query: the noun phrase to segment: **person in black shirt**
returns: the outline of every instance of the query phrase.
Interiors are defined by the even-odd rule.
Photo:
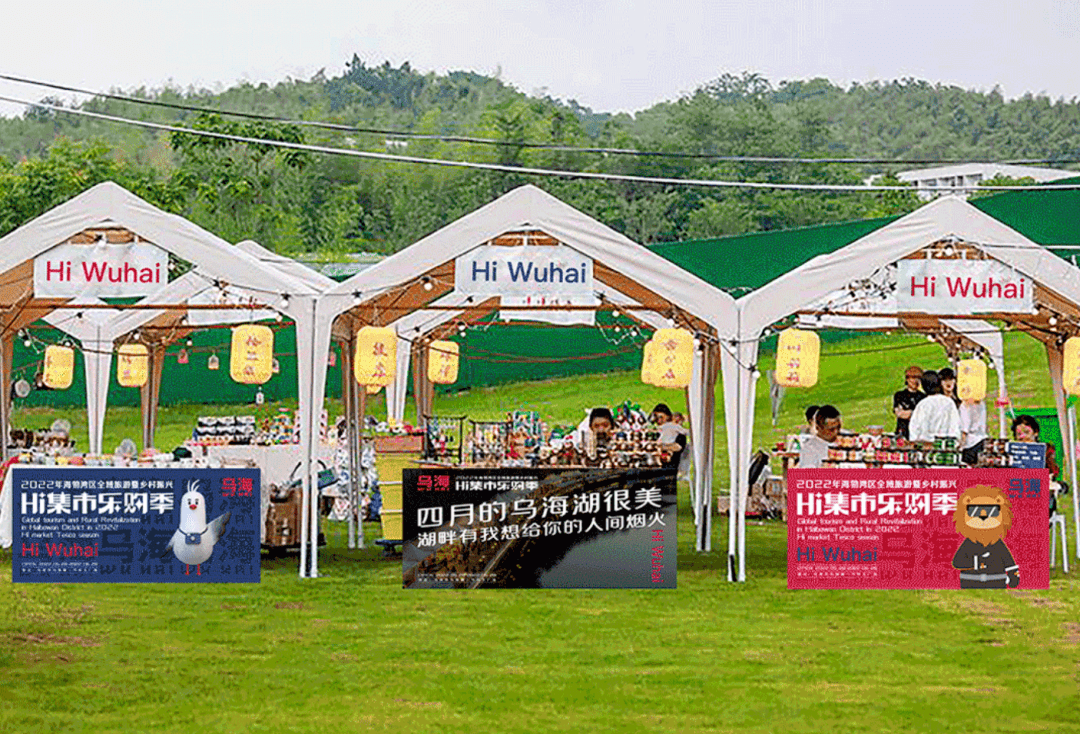
[[[893,399],[893,410],[897,419],[896,428],[896,434],[907,438],[909,422],[912,412],[917,404],[926,395],[919,391],[923,370],[917,366],[910,366],[905,372],[905,389],[895,393]]]

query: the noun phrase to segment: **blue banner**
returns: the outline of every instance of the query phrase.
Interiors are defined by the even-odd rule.
[[[260,472],[256,469],[23,468],[15,465],[12,469],[13,511],[13,582],[162,582],[185,583],[260,582]]]

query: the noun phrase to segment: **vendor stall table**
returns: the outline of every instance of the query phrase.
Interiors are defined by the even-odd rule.
[[[281,487],[300,476],[296,470],[303,460],[303,454],[300,444],[255,445],[229,444],[227,445],[189,446],[196,458],[206,456],[212,463],[251,465],[261,471],[261,542],[265,542],[265,526],[270,500],[270,485]],[[329,467],[334,465],[336,446],[324,443],[318,446],[317,460]]]

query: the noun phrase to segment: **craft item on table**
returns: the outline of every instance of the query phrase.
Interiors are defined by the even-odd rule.
[[[426,427],[425,432],[424,458],[429,460],[461,462],[462,435],[465,417],[425,416]]]
[[[511,431],[513,435],[524,435],[525,445],[529,449],[537,446],[542,442],[543,436],[542,424],[538,412],[534,411],[515,411],[509,414],[509,419],[511,423]]]
[[[497,464],[507,459],[511,424],[509,421],[470,421],[470,461],[474,464]]]

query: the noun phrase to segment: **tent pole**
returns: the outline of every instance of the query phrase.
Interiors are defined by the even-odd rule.
[[[695,467],[693,475],[689,481],[689,485],[691,501],[691,506],[693,513],[695,529],[699,528],[700,524],[700,520],[699,501],[697,488],[698,476],[698,472]],[[684,391],[687,412],[686,416],[687,422],[690,426],[694,425],[694,409],[691,399],[691,391],[688,386]],[[692,466],[697,463],[692,455]],[[691,453],[693,453],[693,448],[691,447]],[[702,550],[699,546],[697,550]]]
[[[364,532],[361,502],[361,484],[359,472],[362,468],[363,448],[361,436],[361,424],[358,418],[360,411],[360,395],[366,392],[366,388],[362,390],[360,385],[355,381],[354,375],[350,373],[349,378],[351,385],[350,410],[352,431],[351,435],[352,447],[352,453],[354,457],[354,468],[352,476],[353,506],[352,511],[356,517],[357,548],[366,548],[366,542]],[[355,350],[355,339],[349,341],[349,350]]]
[[[12,386],[11,380],[14,338],[14,333],[6,332],[0,340],[0,371],[3,388],[0,398],[0,456],[5,462],[9,457],[8,447],[10,442],[11,415],[13,406],[11,395]]]
[[[140,411],[142,431],[142,441],[143,451],[148,450],[151,446],[151,441],[149,425],[150,401],[150,397],[154,356],[152,350],[148,357],[148,367],[149,373],[147,377],[147,381],[139,388],[140,392]]]
[[[149,376],[150,388],[150,399],[148,419],[148,448],[155,448],[155,441],[158,411],[160,400],[160,392],[165,353],[164,344],[153,349]]]
[[[1075,403],[1069,405],[1067,409],[1067,421],[1069,433],[1068,445],[1065,449],[1069,463],[1070,488],[1073,494],[1072,501],[1074,520],[1074,548],[1077,558],[1080,558],[1080,537],[1080,504],[1077,500],[1077,480],[1076,447],[1077,436],[1076,431],[1076,408]]]
[[[700,518],[704,526],[705,552],[712,552],[712,538],[713,472],[715,448],[715,394],[718,369],[717,347],[710,345],[705,348],[704,356],[706,356],[703,366],[705,370],[702,403],[705,445],[704,458],[704,467],[699,485],[700,503]]]
[[[1048,361],[1059,425],[1060,434],[1063,440],[1066,465],[1074,492],[1076,472],[1075,461],[1075,446],[1073,442],[1071,429],[1072,423],[1071,416],[1074,412],[1074,407],[1066,407],[1066,394],[1063,387],[1063,352],[1060,346],[1047,342],[1046,347]],[[1074,513],[1074,521],[1080,528],[1080,521],[1077,517],[1076,495],[1073,499]],[[1080,542],[1080,534],[1076,538]]]
[[[347,537],[347,547],[351,549],[356,547],[355,533],[356,529],[355,512],[355,474],[357,464],[355,460],[354,450],[352,416],[351,410],[352,406],[352,356],[347,347],[347,342],[342,342],[341,373],[341,390],[345,428],[345,435],[335,437],[340,441],[346,441],[349,478],[347,485],[348,499]]]
[[[412,369],[413,379],[413,395],[416,408],[416,424],[426,430],[426,425],[424,419],[425,412],[422,403],[422,387],[420,363],[420,346],[414,343],[411,350]]]

